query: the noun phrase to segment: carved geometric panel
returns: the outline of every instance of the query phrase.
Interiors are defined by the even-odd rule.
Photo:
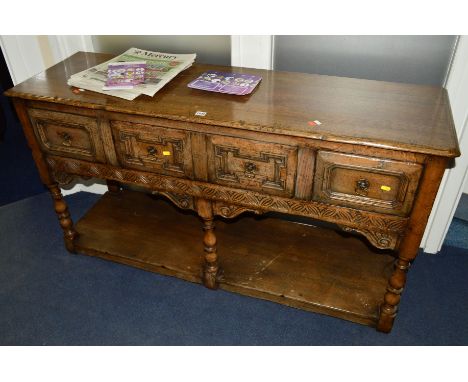
[[[115,142],[117,156],[120,163],[125,167],[145,170],[174,176],[185,177],[192,177],[192,162],[189,136],[185,131],[171,129],[150,125],[120,121],[111,121],[110,123]]]
[[[255,190],[277,195],[289,196],[293,194],[297,164],[297,147],[290,146],[222,136],[209,136],[208,153],[209,178],[213,182],[229,186]]]
[[[45,151],[70,157],[94,161],[105,162],[104,150],[102,146],[97,120],[89,117],[46,110],[38,109],[29,109],[28,112],[37,137],[39,142]]]
[[[375,158],[332,152],[320,151],[317,156],[317,165],[314,183],[314,200],[316,200],[373,211],[388,213],[405,216],[410,212],[422,170],[422,165],[415,163],[401,162],[392,160]]]

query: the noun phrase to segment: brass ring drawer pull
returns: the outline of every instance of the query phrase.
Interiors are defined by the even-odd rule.
[[[358,195],[363,196],[367,196],[369,190],[370,184],[370,182],[366,179],[365,179],[362,178],[357,181],[356,182],[355,193]]]
[[[156,148],[153,146],[148,146],[147,149],[148,154],[151,155],[155,155],[157,152]]]
[[[255,171],[257,171],[257,167],[254,163],[250,162],[246,162],[244,166],[244,173],[247,177],[251,178],[255,177]]]
[[[64,131],[60,132],[57,132],[58,136],[62,139],[62,145],[67,146],[71,146],[72,142],[72,136],[66,132],[62,132]]]

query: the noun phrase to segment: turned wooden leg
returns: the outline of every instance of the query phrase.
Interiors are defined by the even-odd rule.
[[[66,249],[70,252],[75,253],[74,240],[78,235],[74,228],[67,205],[62,196],[60,189],[56,183],[52,185],[48,185],[51,194],[54,201],[54,209],[58,216],[60,225],[63,230]]]
[[[380,331],[388,333],[392,328],[394,320],[397,314],[398,306],[406,281],[406,274],[410,265],[410,261],[400,257],[395,261],[394,270],[390,278],[387,286],[387,290],[384,296],[384,301],[380,309],[380,316],[377,328]]]
[[[218,268],[216,246],[216,237],[214,231],[214,221],[211,219],[204,219],[204,225],[203,230],[205,231],[203,240],[204,244],[205,258],[205,262],[203,272],[203,281],[205,286],[211,289],[218,289],[218,284],[217,282]]]
[[[48,166],[44,155],[40,147],[37,142],[33,127],[27,111],[25,100],[15,98],[13,101],[18,117],[22,125],[28,145],[31,149],[33,158],[38,169],[41,180],[48,188],[54,201],[54,208],[58,216],[60,224],[64,233],[65,245],[68,251],[75,252],[74,244],[74,240],[78,235],[73,226],[68,209],[60,190]]]
[[[406,232],[398,249],[398,258],[395,263],[395,268],[389,280],[383,302],[380,308],[380,316],[377,325],[377,330],[387,333],[391,331],[396,316],[401,295],[406,282],[406,274],[411,263],[416,257],[418,253],[419,247],[434,200],[444,171],[446,167],[446,159],[432,157],[427,160],[427,162],[419,188],[424,191],[419,192],[414,204]]]
[[[106,180],[107,185],[108,189],[109,192],[114,193],[119,193],[121,190],[121,186],[119,182],[118,181],[110,180]]]
[[[217,278],[219,270],[217,258],[216,243],[216,236],[214,232],[215,225],[214,222],[214,217],[211,202],[203,199],[197,199],[197,210],[200,216],[203,220],[204,226],[203,224],[204,235],[203,239],[205,256],[204,255],[203,278],[203,282],[206,287],[212,289],[217,289],[218,285]]]

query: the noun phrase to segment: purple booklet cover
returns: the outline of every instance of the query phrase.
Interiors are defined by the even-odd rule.
[[[108,77],[103,90],[126,89],[130,89],[139,83],[143,83],[145,78],[145,74],[146,62],[142,61],[136,62],[119,62],[109,63],[108,68]]]
[[[257,85],[262,79],[260,76],[236,73],[227,73],[215,71],[208,71],[199,76],[198,78],[186,85],[191,88],[209,91],[232,94],[239,95],[245,95],[250,94]]]

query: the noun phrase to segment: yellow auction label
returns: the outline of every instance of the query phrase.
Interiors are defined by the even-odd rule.
[[[163,151],[163,155],[166,156],[167,156],[171,155],[170,151]]]
[[[383,185],[381,186],[381,190],[386,191],[390,191],[391,189],[391,187]]]

